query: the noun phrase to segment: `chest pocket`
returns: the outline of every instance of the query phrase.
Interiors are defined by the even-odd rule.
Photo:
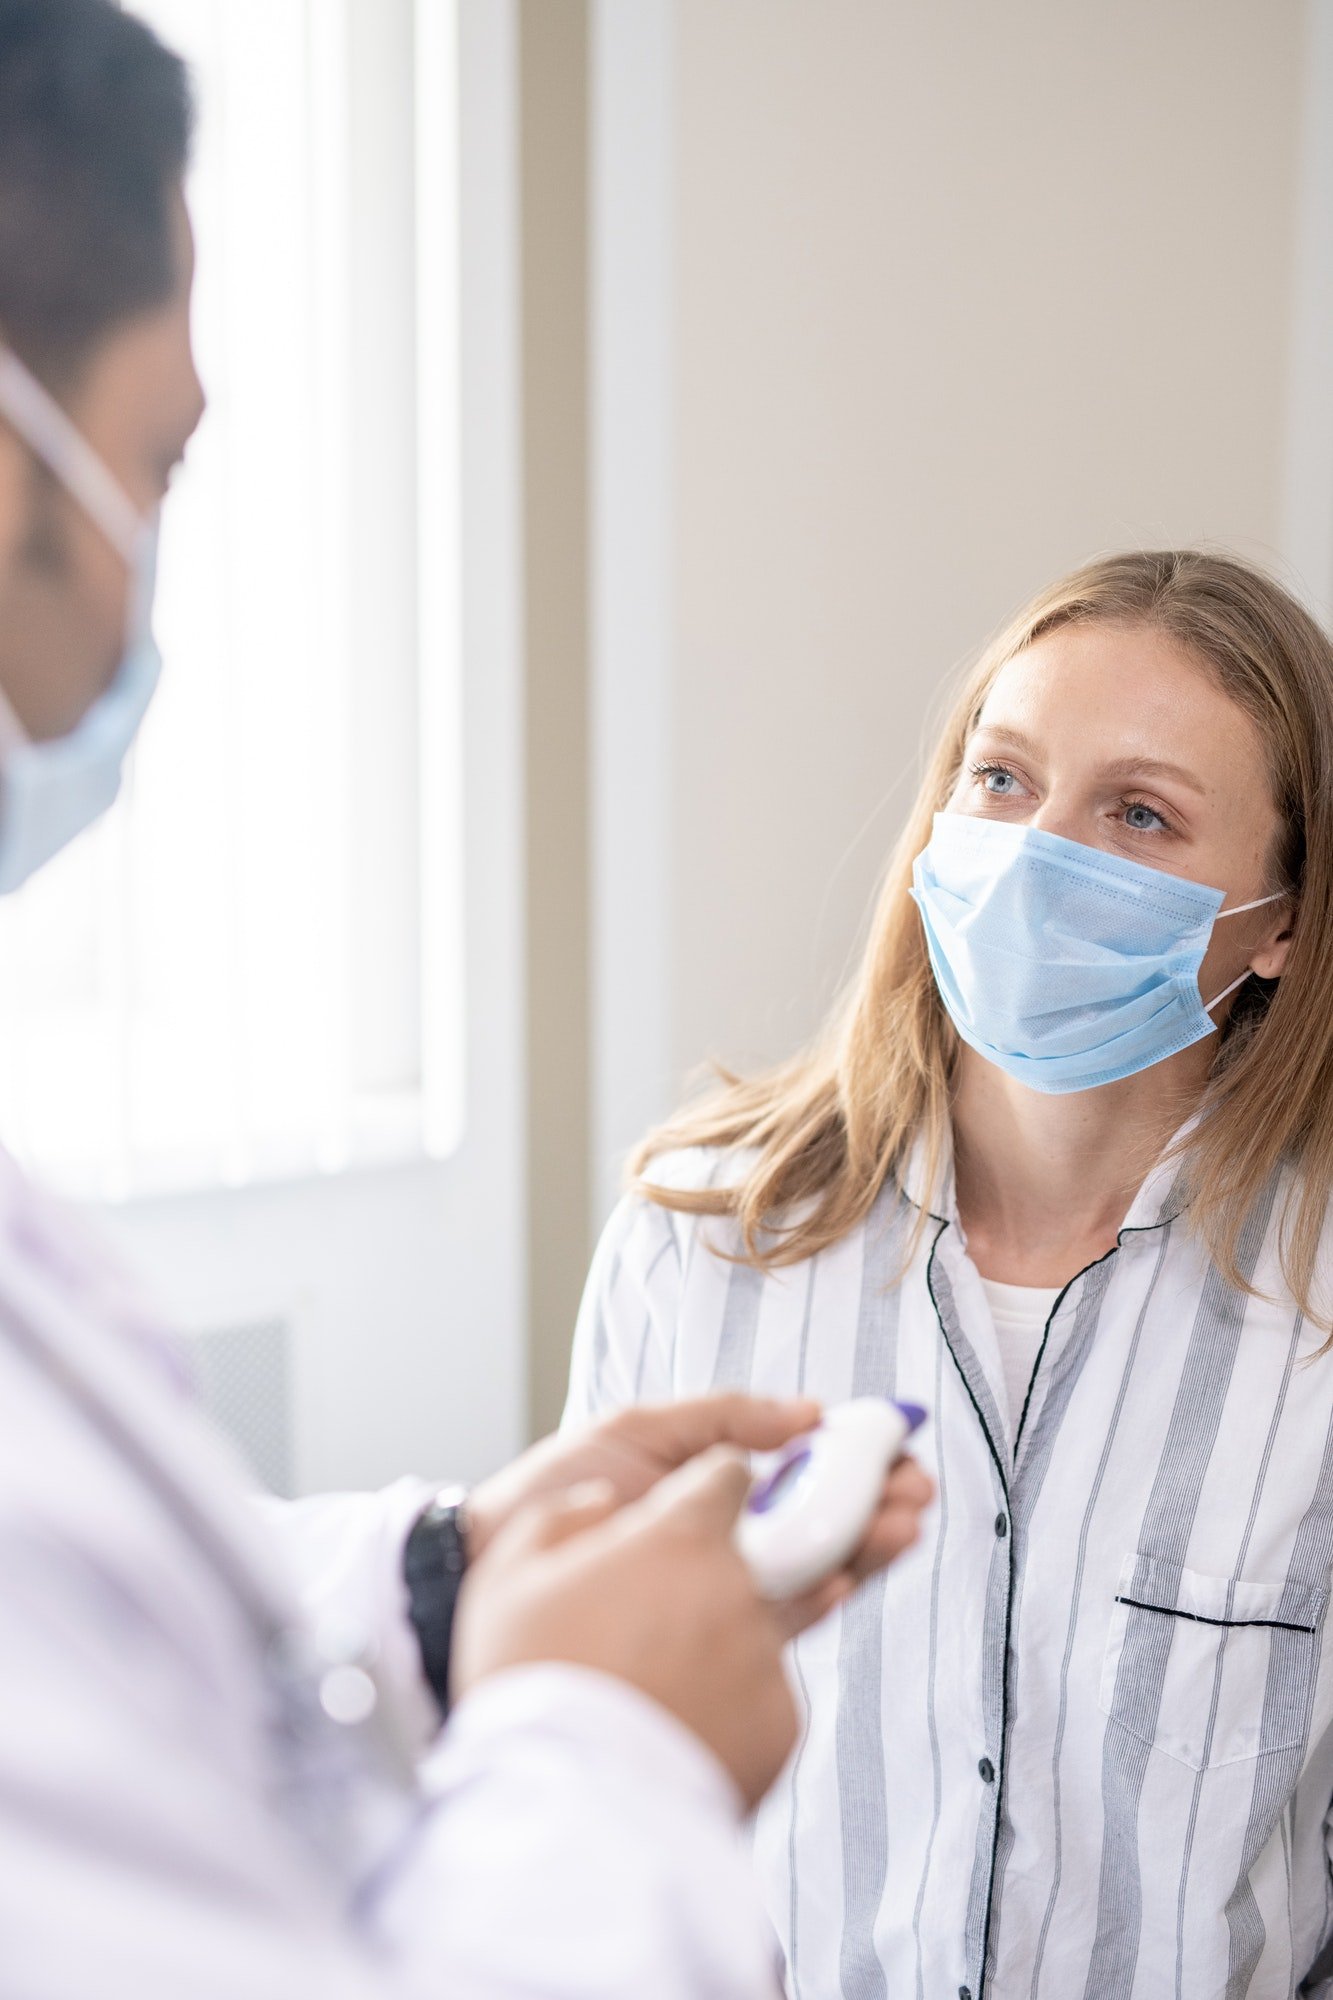
[[[1197,1771],[1305,1746],[1319,1656],[1319,1632],[1328,1602],[1329,1590],[1311,1585],[1208,1576],[1142,1553],[1126,1556],[1115,1601],[1104,1661],[1100,1700],[1103,1712],[1132,1735]]]

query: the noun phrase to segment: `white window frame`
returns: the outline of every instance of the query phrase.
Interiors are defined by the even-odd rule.
[[[460,576],[456,612],[444,587],[426,616],[460,620],[462,872],[453,919],[463,936],[466,1036],[463,1128],[448,1159],[287,1183],[131,1201],[103,1213],[118,1243],[151,1277],[181,1326],[202,1329],[280,1317],[294,1328],[295,1467],[298,1490],[379,1484],[410,1468],[426,1475],[471,1480],[513,1454],[526,1438],[526,1258],[523,880],[524,827],[522,657],[517,44],[517,0],[417,0],[423,61],[450,64],[457,12],[459,347]],[[451,827],[433,833],[452,846]]]
[[[168,669],[116,811],[1,910],[4,1136],[32,1166],[74,1194],[120,1198],[449,1155],[463,1117],[459,534],[458,139],[456,6],[439,0],[138,0],[149,21],[200,61],[197,329],[204,380],[215,401],[164,518],[156,613]]]

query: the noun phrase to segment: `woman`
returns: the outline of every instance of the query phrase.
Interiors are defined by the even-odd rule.
[[[860,977],[819,1043],[772,1075],[725,1084],[649,1140],[595,1263],[576,1348],[572,1411],[719,1386],[904,1397],[935,1413],[919,1453],[938,1481],[939,1503],[918,1548],[794,1651],[808,1721],[799,1751],[756,1826],[756,1855],[794,1995],[1077,2000],[1329,1993],[1333,1679],[1327,1610],[1333,1552],[1333,1391],[1326,1217],[1333,1165],[1333,648],[1274,582],[1229,559],[1170,551],[1096,562],[1040,596],[989,649],[956,705],[892,865]]]

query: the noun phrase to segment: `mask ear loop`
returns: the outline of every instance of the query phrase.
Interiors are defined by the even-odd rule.
[[[1247,968],[1241,975],[1206,1004],[1204,1008],[1205,1013],[1209,1014],[1226,998],[1234,992],[1252,976],[1252,968]]]
[[[1285,898],[1286,892],[1274,892],[1264,897],[1256,899],[1228,910],[1219,911],[1214,921],[1248,911]],[[1204,1006],[1204,1012],[1209,1014],[1226,998],[1253,976],[1253,968],[1246,968],[1242,974]]]
[[[27,747],[31,740],[4,692],[0,686],[0,759],[18,749]]]
[[[24,443],[72,495],[133,572],[146,525],[133,502],[60,405],[10,349],[0,342],[0,412]],[[0,757],[32,741],[0,686]]]
[[[1215,922],[1268,904],[1285,898],[1287,891],[1275,892],[1230,909],[1219,910],[1215,918]]]
[[[129,567],[133,567],[144,523],[132,500],[58,403],[9,348],[0,343],[0,411],[18,435],[75,498]]]

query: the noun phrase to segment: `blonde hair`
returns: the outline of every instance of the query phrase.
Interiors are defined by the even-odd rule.
[[[1292,894],[1298,912],[1285,972],[1278,982],[1249,981],[1228,1021],[1192,1127],[1178,1149],[1194,1229],[1231,1285],[1252,1291],[1238,1267],[1238,1241],[1247,1216],[1279,1167],[1294,1169],[1282,1239],[1283,1276],[1300,1307],[1325,1326],[1310,1297],[1333,1175],[1333,1003],[1328,967],[1333,931],[1333,645],[1278,583],[1233,559],[1196,551],[1129,552],[1093,562],[1038,595],[988,646],[958,695],[889,866],[862,963],[824,1030],[807,1050],[767,1074],[745,1079],[722,1072],[719,1086],[648,1137],[630,1164],[638,1191],[664,1207],[737,1219],[746,1260],[767,1268],[800,1262],[843,1237],[865,1218],[889,1175],[901,1174],[914,1143],[923,1140],[926,1185],[937,1186],[948,1146],[951,1086],[959,1041],[938,995],[910,887],[912,863],[929,839],[933,814],[950,798],[984,699],[1004,663],[1044,634],[1079,621],[1155,628],[1193,655],[1256,723],[1267,750],[1272,798],[1283,827],[1270,863],[1271,888]],[[693,1147],[747,1149],[742,1176],[735,1185],[692,1192],[654,1184],[651,1163],[667,1151]]]

